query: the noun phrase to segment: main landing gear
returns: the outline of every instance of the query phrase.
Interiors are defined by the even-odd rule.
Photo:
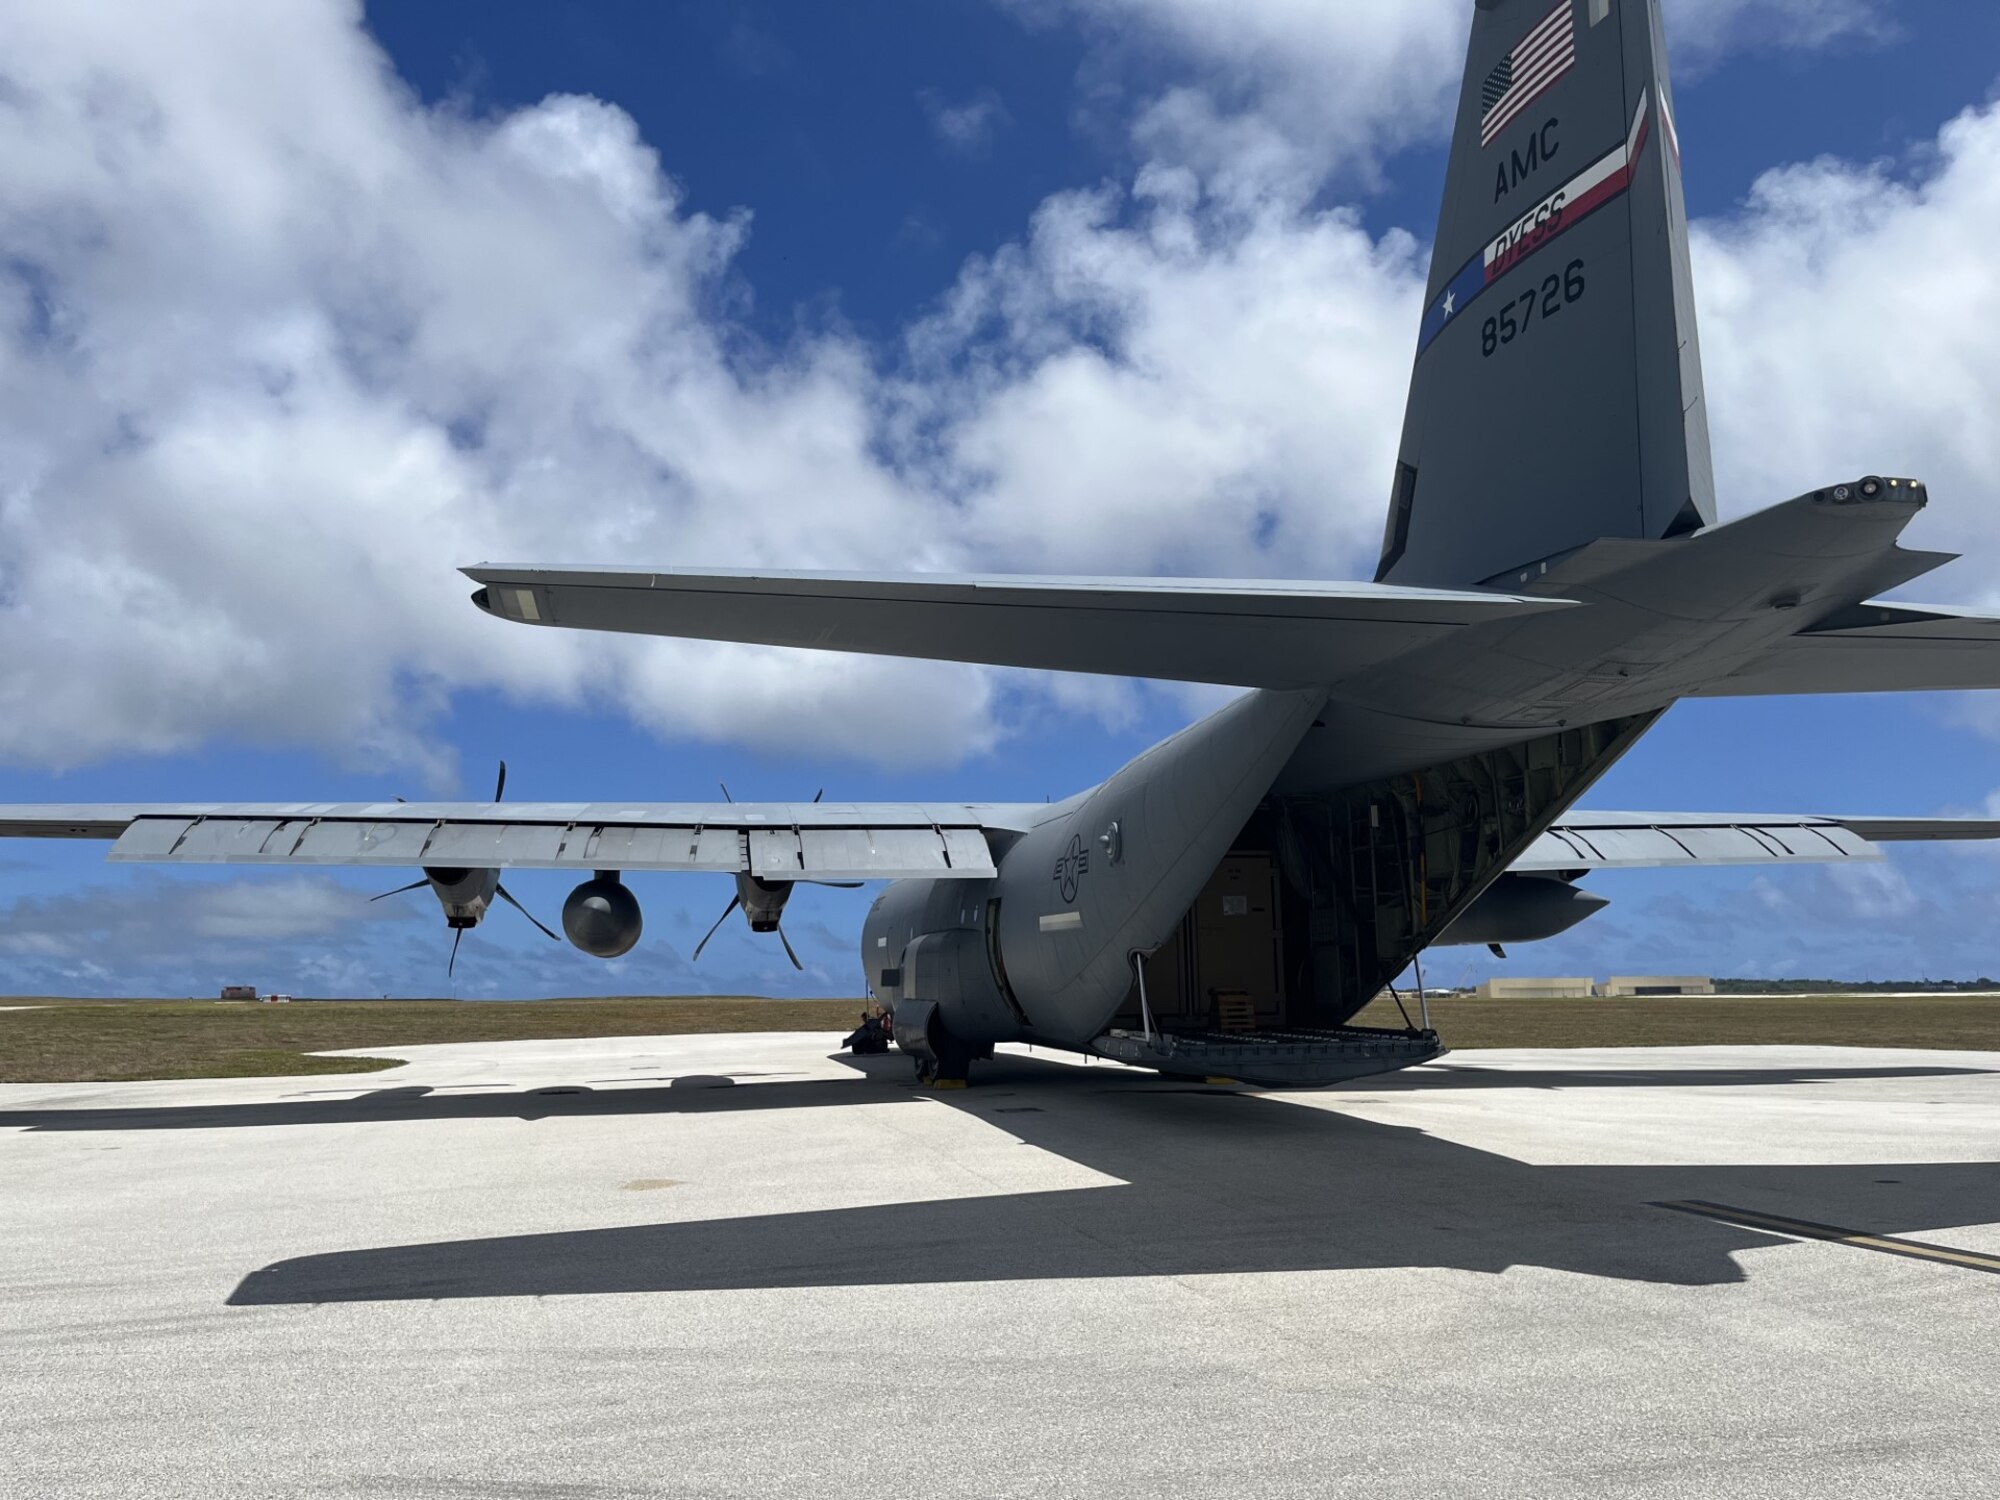
[[[944,1025],[932,1002],[905,1000],[896,1006],[891,1022],[896,1045],[912,1057],[919,1086],[941,1090],[966,1088],[972,1062],[993,1057],[992,1044],[971,1044],[953,1035]]]
[[[933,1037],[930,1051],[913,1055],[915,1073],[919,1086],[939,1090],[963,1089],[968,1086],[971,1063],[980,1057],[991,1058],[992,1048],[976,1049],[956,1038],[946,1035]]]

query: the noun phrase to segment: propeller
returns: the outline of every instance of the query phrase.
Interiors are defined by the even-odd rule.
[[[498,896],[512,907],[552,941],[561,942],[560,936],[536,918],[508,891],[503,884],[496,884],[495,891]]]
[[[803,972],[805,967],[784,930],[784,900],[793,886],[831,886],[836,890],[856,890],[868,882],[860,880],[758,880],[740,874],[736,879],[736,892],[697,945],[688,963],[699,959],[709,940],[718,934],[733,912],[741,908],[750,919],[752,930],[776,932],[779,944],[784,944],[784,955],[792,961],[792,967]],[[750,885],[767,897],[760,901],[755,915],[744,907],[744,880],[750,880]],[[733,805],[736,800],[730,793],[728,782],[715,782],[722,790],[722,800]],[[827,794],[823,785],[811,798],[818,803]],[[770,926],[765,929],[758,918],[770,917]],[[776,903],[767,899],[776,893]]]
[[[740,896],[732,896],[731,900],[722,913],[693,950],[690,962],[697,961],[709,941],[713,937],[730,915],[736,911],[741,904]]]
[[[561,942],[560,936],[537,918],[496,878],[493,887],[493,894],[517,911],[539,931],[552,941]],[[435,885],[427,872],[423,877],[402,886],[370,898],[371,903],[396,895]],[[456,958],[466,927],[456,925],[447,968],[448,977],[454,972]],[[507,764],[500,760],[493,799],[495,803],[503,801],[507,778]]]
[[[689,962],[697,961],[710,940],[728,919],[742,904],[740,896],[734,896],[724,910],[694,949]],[[788,957],[796,969],[803,971],[803,966],[784,933],[781,921],[773,927]]]

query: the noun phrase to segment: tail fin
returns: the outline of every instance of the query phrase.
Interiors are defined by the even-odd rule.
[[[1378,581],[1431,584],[1525,584],[1552,559],[1601,537],[1665,538],[1716,520],[1679,160],[1658,0],[1478,0]]]

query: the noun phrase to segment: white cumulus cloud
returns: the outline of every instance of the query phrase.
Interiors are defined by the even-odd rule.
[[[1404,364],[1422,299],[1422,253],[1409,235],[1372,239],[1350,212],[1306,210],[1275,194],[1248,212],[1208,197],[1186,169],[1147,169],[1129,193],[1109,189],[1061,195],[1041,205],[1026,241],[971,263],[945,305],[912,334],[919,366],[955,406],[938,448],[937,483],[964,497],[964,531],[977,547],[1016,568],[1227,575],[1288,571],[1341,573],[1373,560],[1401,416],[1402,392],[1382,372]]]
[[[148,872],[133,882],[16,899],[0,915],[0,951],[13,960],[176,961],[196,953],[222,961],[229,954],[338,935],[363,922],[400,922],[411,914],[403,904],[373,904],[366,893],[325,875],[286,875],[226,882],[182,880]]]
[[[1433,139],[1447,129],[1461,82],[1473,7],[1469,0],[1397,0],[1392,4],[1329,3],[1315,0],[995,0],[1032,24],[1072,23],[1084,27],[1096,45],[1084,79],[1089,104],[1114,130],[1130,115],[1134,140],[1147,156],[1194,167],[1229,189],[1284,175],[1300,190],[1330,175],[1367,181],[1395,149]],[[1889,0],[1665,0],[1665,20],[1675,64],[1694,75],[1731,52],[1770,49],[1809,50],[1840,42],[1869,42],[1892,35]],[[1179,80],[1166,90],[1131,80],[1156,76],[1163,59]]]
[[[250,5],[191,0],[141,7],[82,0],[0,16],[0,625],[11,645],[0,681],[0,756],[60,766],[115,752],[175,750],[213,737],[306,743],[422,765],[433,757],[424,731],[446,691],[480,685],[538,701],[606,700],[677,733],[812,733],[829,750],[948,757],[986,742],[986,690],[977,672],[853,661],[776,664],[766,654],[507,630],[470,608],[457,564],[515,558],[848,567],[931,567],[956,560],[939,509],[878,459],[869,357],[837,333],[761,350],[731,321],[728,264],[748,225],[683,212],[674,185],[621,109],[566,96],[490,121],[419,106],[395,79],[349,4]],[[870,697],[869,718],[828,706]]]
[[[472,561],[1366,575],[1378,540],[1426,249],[1412,234],[1370,235],[1354,212],[1324,205],[1325,162],[1287,135],[1291,93],[1315,79],[1312,130],[1371,156],[1435,125],[1456,77],[1464,17],[1456,0],[1355,8],[1259,0],[1231,19],[1188,0],[1071,0],[1059,13],[1138,22],[1205,62],[1201,85],[1131,102],[1144,163],[1128,178],[1051,196],[1017,241],[980,256],[894,350],[871,348],[835,328],[764,346],[747,332],[733,259],[752,222],[688,212],[664,163],[615,104],[564,95],[492,119],[421,105],[396,78],[349,0],[270,6],[232,0],[77,1],[0,12],[0,632],[0,758],[43,767],[217,741],[299,744],[443,772],[430,730],[455,691],[493,689],[523,704],[610,706],[660,733],[944,761],[999,744],[1011,677],[967,668],[521,630],[478,615],[455,568]],[[1904,468],[1934,479],[1940,506],[1920,537],[2000,556],[1985,505],[2000,364],[1978,330],[1991,320],[2000,123],[1975,109],[1910,164],[1815,163],[1772,174],[1736,215],[1700,228],[1698,279],[1727,504],[1740,512],[1848,472]],[[1683,20],[1723,42],[1799,6],[1683,0]],[[1063,703],[1129,716],[1126,689],[1063,689]]]
[[[1838,43],[1866,43],[1888,39],[1896,33],[1890,0],[1666,0],[1665,17],[1676,52],[1699,67],[1726,52],[1755,47],[1811,49]]]
[[[1948,584],[1954,596],[2000,600],[2000,518],[1990,501],[2000,473],[2000,438],[1990,417],[2000,399],[2000,345],[1990,334],[2000,315],[2000,283],[1990,273],[1990,246],[2000,230],[2000,107],[1968,109],[1904,162],[1853,163],[1829,159],[1776,169],[1759,179],[1739,214],[1695,226],[1696,276],[1713,427],[1727,501],[1736,511],[1760,507],[1832,479],[1874,472],[1924,477],[1932,488],[1932,506],[1909,533],[1920,544],[1973,554],[1923,589]]]

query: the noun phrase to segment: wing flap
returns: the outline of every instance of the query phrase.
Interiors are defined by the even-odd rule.
[[[484,586],[473,597],[486,611],[520,623],[766,645],[1258,687],[1293,688],[1328,685],[1472,625],[1571,607],[1567,600],[1362,584],[1232,580],[837,575],[775,572],[755,575],[480,565],[463,571]]]
[[[795,879],[806,866],[803,837],[799,830],[758,828],[747,831],[747,849],[750,873],[764,879]]]
[[[1883,859],[1880,843],[1920,841],[1979,841],[2000,839],[2000,820],[1968,818],[1829,817],[1790,815],[1602,812],[1575,809],[1543,833],[1509,869],[1522,873],[1580,872],[1591,869],[1863,862]]]
[[[0,836],[112,839],[111,860],[123,863],[204,863],[392,867],[470,867],[749,873],[771,880],[867,880],[917,877],[974,878],[995,874],[992,838],[1010,839],[1050,814],[1043,804],[434,804],[0,806]]]
[[[572,829],[548,824],[453,822],[436,824],[424,847],[424,862],[438,867],[550,867],[560,864]]]
[[[1596,869],[1866,862],[1883,858],[1870,840],[1838,820],[1808,817],[1687,814],[1572,813],[1545,831],[1509,869],[1521,873],[1578,871]]]
[[[620,870],[673,869],[735,873],[742,867],[742,837],[737,828],[681,827],[646,827],[626,825],[590,825],[584,834],[581,855],[588,867]]]
[[[297,836],[287,845],[274,840],[268,852],[272,862],[418,864],[428,857],[429,836],[436,824],[435,820],[392,820],[376,818],[349,819],[335,815],[293,823]]]
[[[548,825],[452,820],[388,825],[328,819],[317,823],[306,841],[270,843],[268,821],[216,815],[196,821],[139,818],[116,841],[108,858],[118,862],[501,868],[749,873],[768,880],[881,879],[923,876],[991,876],[995,866],[980,828],[805,829],[673,826],[648,827],[596,824]]]
[[[144,861],[177,859],[180,846],[194,823],[194,819],[158,818],[141,818],[131,822],[118,834],[109,858],[121,860]]]

